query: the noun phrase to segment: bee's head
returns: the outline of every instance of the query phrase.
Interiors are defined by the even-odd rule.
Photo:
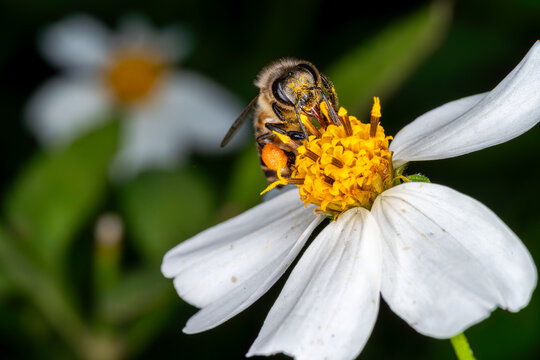
[[[318,90],[319,82],[319,75],[317,71],[311,64],[301,62],[284,70],[279,77],[275,78],[271,86],[272,94],[276,101],[282,105],[296,107],[303,110],[308,110],[317,105],[320,101],[320,90]]]

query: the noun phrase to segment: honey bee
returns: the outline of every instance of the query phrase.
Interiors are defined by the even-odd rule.
[[[264,68],[256,78],[255,85],[259,89],[259,93],[249,104],[234,122],[222,141],[221,146],[225,146],[243,123],[249,118],[253,117],[257,149],[262,169],[269,182],[277,181],[277,170],[281,168],[281,175],[285,178],[290,178],[297,154],[297,147],[311,135],[320,135],[318,128],[326,128],[330,121],[337,125],[341,124],[337,115],[338,103],[337,95],[331,82],[310,63],[306,61],[286,58],[275,62]],[[325,101],[330,115],[330,119],[322,115],[319,104]]]

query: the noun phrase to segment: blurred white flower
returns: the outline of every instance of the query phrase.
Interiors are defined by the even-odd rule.
[[[369,337],[378,314],[380,295],[394,312],[420,333],[437,338],[450,338],[482,320],[498,307],[515,312],[527,305],[537,282],[537,271],[531,256],[521,241],[493,212],[476,200],[442,185],[409,182],[371,193],[378,194],[367,206],[354,204],[321,231],[307,248],[290,275],[247,356],[284,353],[297,359],[354,359],[362,350]],[[196,333],[210,329],[228,320],[255,302],[283,275],[325,216],[304,206],[297,191],[290,190],[234,218],[211,228],[180,244],[165,255],[161,270],[166,277],[173,278],[176,291],[187,302],[202,309],[187,321],[184,333]],[[389,148],[388,157],[378,159],[375,151],[368,153],[380,165],[387,158],[397,167],[414,160],[435,160],[461,155],[507,141],[525,132],[540,121],[540,42],[537,42],[517,67],[492,91],[451,102],[422,115],[399,132]],[[355,150],[343,144],[363,143],[356,150],[361,155],[379,146],[374,136],[364,137],[354,128],[348,136],[344,129],[330,124],[321,138],[313,137],[303,147],[320,141],[341,164],[323,160],[327,150],[314,151],[299,161],[301,150],[295,164],[299,170],[310,159],[309,166],[321,167],[320,176],[333,175],[329,184],[309,180],[307,171],[303,183],[307,186],[327,188],[332,198],[328,207],[343,211],[339,186],[351,186],[361,196],[364,192],[355,186],[371,173],[365,169],[355,177],[353,170],[363,167],[363,158],[349,162]],[[383,129],[378,128],[377,135],[384,139]],[[340,180],[343,170],[349,173]]]
[[[42,52],[49,61],[65,72],[46,82],[28,102],[27,117],[30,128],[44,145],[53,148],[68,144],[76,137],[110,119],[114,113],[119,111],[123,120],[119,149],[112,167],[113,175],[123,177],[135,174],[146,168],[161,168],[179,164],[191,149],[208,153],[217,152],[220,148],[220,141],[234,120],[242,110],[239,101],[227,91],[203,75],[191,71],[172,69],[172,64],[180,60],[189,50],[188,36],[178,27],[171,27],[161,31],[154,30],[144,19],[134,17],[124,20],[115,34],[111,32],[95,19],[84,15],[76,15],[54,24],[44,32],[40,42]],[[232,145],[241,141],[240,135]]]

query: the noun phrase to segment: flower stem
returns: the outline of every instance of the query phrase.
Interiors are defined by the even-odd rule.
[[[454,349],[456,355],[459,360],[475,360],[475,358],[464,333],[460,333],[450,339],[452,345]]]

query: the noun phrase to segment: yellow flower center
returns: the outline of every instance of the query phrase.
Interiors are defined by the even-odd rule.
[[[114,96],[119,103],[134,103],[148,98],[156,87],[163,73],[164,65],[160,58],[153,54],[140,51],[124,51],[116,55],[106,72],[106,81]]]
[[[320,206],[321,210],[331,212],[342,212],[354,207],[363,207],[370,208],[376,196],[391,186],[392,175],[391,160],[391,154],[388,150],[390,136],[385,136],[384,130],[381,126],[377,126],[375,136],[370,136],[370,124],[364,124],[354,117],[348,115],[346,109],[340,108],[338,115],[342,124],[349,122],[353,133],[348,135],[344,126],[329,125],[319,138],[310,136],[308,141],[298,148],[298,153],[295,164],[296,169],[291,177],[304,179],[303,184],[298,186],[301,199],[307,204],[311,203]]]
[[[370,209],[376,197],[385,190],[391,187],[393,182],[392,155],[388,150],[389,142],[393,137],[385,135],[383,127],[379,125],[380,113],[379,98],[374,98],[375,102],[371,114],[370,123],[364,124],[355,117],[348,115],[346,109],[342,108],[338,111],[339,124],[332,123],[325,103],[320,103],[321,114],[326,118],[325,125],[318,129],[318,134],[309,136],[309,140],[299,146],[291,178],[287,179],[281,177],[281,167],[277,172],[279,180],[270,185],[265,191],[269,190],[278,185],[291,184],[298,186],[301,200],[305,202],[306,206],[311,203],[319,206],[321,210],[335,216],[354,207],[362,207]],[[300,116],[305,123],[309,120],[304,116]]]

